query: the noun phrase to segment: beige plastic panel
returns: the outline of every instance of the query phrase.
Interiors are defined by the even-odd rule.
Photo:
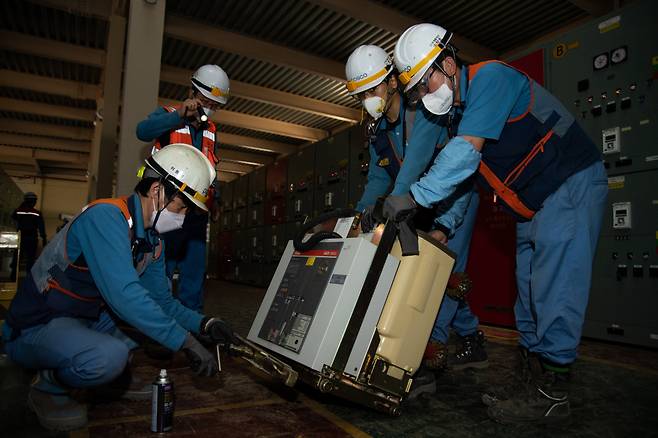
[[[380,339],[377,354],[391,363],[413,374],[418,369],[440,306],[455,260],[450,254],[436,244],[432,243],[423,236],[419,235],[419,255],[402,257],[399,242],[396,242],[391,254],[401,260],[395,279],[377,326]]]

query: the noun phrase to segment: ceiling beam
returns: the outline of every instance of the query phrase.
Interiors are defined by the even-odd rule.
[[[107,19],[112,12],[112,0],[95,0],[91,1],[85,0],[78,0],[74,1],[68,0],[30,0],[31,3],[38,4],[45,7],[62,10],[69,13],[78,15],[94,17],[103,19]]]
[[[87,182],[86,170],[74,170],[68,171],[64,169],[58,169],[52,172],[48,171],[38,175],[34,170],[33,166],[29,165],[25,165],[8,163],[0,163],[0,166],[6,171],[9,176],[16,178],[29,178],[52,179],[82,182]]]
[[[220,123],[272,133],[312,141],[316,141],[329,135],[326,131],[285,122],[239,113],[221,110],[213,117]],[[96,113],[92,110],[84,110],[68,107],[30,102],[16,99],[0,98],[0,107],[10,110],[59,117],[93,121]],[[11,75],[27,89],[51,93],[68,95],[68,90],[74,89],[79,83],[63,80],[55,80],[45,77],[39,82],[40,76],[17,73]],[[179,101],[163,99],[167,104],[178,105]],[[23,111],[19,110],[18,107],[32,109]],[[5,80],[0,79],[0,85]],[[6,101],[4,107],[2,101]],[[10,105],[14,109],[9,109]]]
[[[215,123],[266,132],[278,135],[312,141],[318,141],[328,136],[328,132],[324,130],[304,126],[282,121],[225,110],[219,110],[213,114],[212,119]],[[176,106],[182,103],[179,101],[168,99],[159,99],[163,104],[171,106]]]
[[[356,109],[294,94],[238,81],[230,80],[230,94],[233,96],[306,112],[338,120],[349,122],[358,122],[361,118],[361,111]],[[159,80],[181,85],[189,86],[193,71],[170,66],[163,66]]]
[[[219,171],[242,174],[245,174],[250,172],[256,168],[256,166],[253,166],[223,161],[219,161],[217,168]]]
[[[27,147],[20,147],[0,145],[0,156],[11,157],[20,157],[28,159],[43,160],[48,161],[83,164],[87,163],[88,158],[88,154],[82,153],[45,150],[35,149]]]
[[[252,37],[210,26],[203,23],[178,16],[167,16],[165,23],[165,34],[174,38],[213,48],[251,58],[289,67],[338,81],[345,82],[343,63],[318,56]]]
[[[597,17],[605,14],[611,11],[614,7],[614,0],[569,0],[573,5],[586,12],[589,16]]]
[[[93,137],[93,129],[87,128],[59,125],[48,123],[42,123],[26,121],[14,119],[0,119],[0,131],[31,135],[37,133],[41,136],[66,138],[70,139],[91,141]]]
[[[265,155],[219,148],[219,156],[220,162],[223,161],[235,162],[241,164],[245,164],[255,166],[259,166],[271,163],[275,160],[272,156]]]
[[[217,171],[217,178],[222,182],[230,182],[238,178],[239,175],[234,173],[219,171]]]
[[[100,49],[90,48],[57,41],[49,39],[36,37],[22,33],[3,30],[0,30],[0,49],[30,54],[37,56],[97,67],[102,67],[104,64],[105,52]],[[73,46],[76,50],[70,50]]]
[[[407,28],[422,22],[422,20],[409,16],[398,10],[372,0],[354,0],[350,1],[340,0],[310,0],[312,3],[370,24],[398,35],[402,34]],[[493,50],[457,34],[453,34],[452,42],[458,47],[460,56],[467,61],[474,62],[496,58],[497,53]],[[448,29],[454,32],[458,29]]]
[[[294,94],[254,85],[238,81],[231,81],[231,95],[242,98],[310,113],[325,117],[352,123],[357,122],[361,119],[361,112],[356,109]],[[88,84],[7,70],[1,70],[0,79],[5,86],[68,96],[78,99],[95,99],[101,94],[99,85]],[[9,32],[11,40],[0,42],[0,46],[4,45],[6,49],[23,53],[25,46],[30,45],[30,54],[48,58],[53,58],[76,63],[80,58],[88,57],[89,49],[82,46],[60,42],[60,50],[52,51],[47,45],[51,40],[29,36],[24,34]],[[169,66],[163,66],[160,80],[168,82],[188,86],[192,71]],[[4,34],[0,30],[0,37]],[[104,66],[99,63],[98,67]]]
[[[76,108],[35,102],[10,98],[0,97],[0,110],[5,111],[35,114],[45,116],[68,119],[88,121],[90,122],[95,120],[95,111],[86,109]]]
[[[85,100],[95,100],[99,97],[101,92],[99,86],[80,82],[53,78],[45,76],[18,72],[6,69],[0,69],[0,86],[10,87],[66,96],[76,99]]]
[[[297,151],[298,147],[295,145],[269,140],[221,132],[217,132],[218,141],[222,144],[227,144],[257,151],[271,152],[279,154],[288,154]]]
[[[61,150],[69,152],[75,152],[88,153],[90,149],[90,143],[71,140],[66,140],[44,137],[10,134],[3,134],[0,138],[0,145],[31,147],[42,149],[51,150]]]
[[[296,138],[311,141],[318,141],[327,137],[330,134],[324,130],[295,124],[287,122],[230,111],[220,110],[213,115],[213,120],[220,124],[224,124],[237,127],[260,131],[278,135]]]

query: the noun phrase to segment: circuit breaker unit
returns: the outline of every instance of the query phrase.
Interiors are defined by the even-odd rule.
[[[419,366],[454,264],[454,255],[445,247],[424,234],[419,235],[419,255],[402,257],[394,226],[389,224],[384,231],[378,247],[365,237],[324,240],[312,249],[304,252],[296,251],[290,241],[287,246],[250,330],[248,340],[294,368],[302,380],[321,390],[394,414],[399,413],[400,404],[409,390],[415,373]]]

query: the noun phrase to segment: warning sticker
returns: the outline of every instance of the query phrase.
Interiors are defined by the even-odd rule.
[[[307,266],[313,266],[315,262],[315,257],[308,257],[308,258],[305,264]]]
[[[620,189],[624,187],[625,181],[625,176],[617,176],[615,177],[609,177],[608,180],[608,188],[611,189]]]
[[[621,26],[621,16],[617,15],[606,20],[598,24],[598,29],[601,34],[617,29]]]

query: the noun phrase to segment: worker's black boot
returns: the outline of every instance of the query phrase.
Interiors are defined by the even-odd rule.
[[[485,337],[482,331],[478,330],[474,333],[460,338],[455,354],[448,357],[448,367],[454,370],[460,370],[469,368],[482,369],[488,367],[488,356],[485,347]]]
[[[485,405],[491,406],[500,401],[506,400],[519,392],[524,390],[527,385],[531,383],[531,375],[529,365],[529,358],[533,356],[526,348],[519,346],[518,348],[517,363],[513,372],[509,377],[509,381],[506,385],[484,393],[482,396],[482,400]]]
[[[448,352],[446,344],[430,339],[427,345],[423,358],[422,364],[425,369],[436,372],[440,372],[445,370],[448,364]]]
[[[40,370],[29,391],[27,401],[29,408],[35,413],[40,424],[48,430],[67,431],[78,429],[84,427],[87,423],[87,406],[72,397],[71,392],[56,381],[53,370]]]
[[[412,400],[417,398],[423,394],[435,394],[437,389],[436,377],[433,371],[421,367],[415,375],[414,375],[412,384],[409,392],[407,396],[407,400]]]
[[[554,364],[531,357],[529,361],[529,367],[531,378],[530,384],[519,387],[519,391],[506,400],[496,402],[488,408],[488,415],[497,422],[505,424],[538,423],[548,423],[564,421],[570,417],[569,390],[569,383],[570,377],[569,366]]]

